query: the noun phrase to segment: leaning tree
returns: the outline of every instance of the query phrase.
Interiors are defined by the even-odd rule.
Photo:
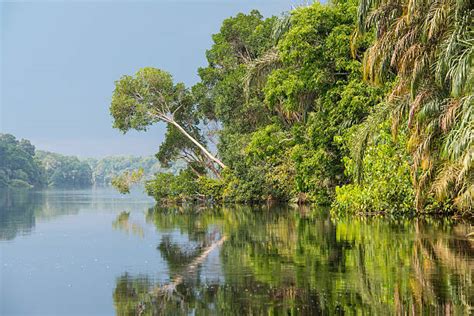
[[[145,130],[151,125],[160,121],[172,126],[197,147],[202,153],[206,157],[211,161],[224,168],[223,162],[210,152],[195,133],[195,126],[189,123],[189,113],[193,111],[194,106],[189,92],[182,83],[174,83],[171,75],[167,72],[159,69],[147,67],[139,70],[134,76],[125,75],[120,80],[116,81],[110,109],[111,114],[114,119],[114,127],[125,133],[131,129],[140,130]]]

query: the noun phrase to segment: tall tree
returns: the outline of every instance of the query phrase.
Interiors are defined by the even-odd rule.
[[[273,46],[272,34],[274,25],[277,20],[275,17],[265,19],[256,9],[247,14],[240,13],[223,21],[220,32],[212,36],[213,45],[206,53],[208,66],[198,70],[201,81],[193,87],[193,91],[199,98],[200,109],[207,118],[221,122],[223,127],[233,133],[242,133],[254,131],[259,127],[269,123],[271,113],[263,104],[262,88],[250,97],[246,98],[242,83],[246,73],[247,63],[260,57]]]
[[[387,102],[393,115],[396,128],[401,118],[407,119],[410,137],[408,144],[413,158],[412,176],[416,192],[416,207],[422,210],[426,196],[434,192],[441,199],[453,199],[458,208],[462,210],[472,209],[474,202],[474,148],[473,144],[474,136],[474,63],[474,30],[473,26],[474,8],[472,1],[438,0],[360,0],[358,33],[375,30],[376,39],[373,45],[365,54],[364,70],[366,78],[376,84],[384,84],[396,74],[397,80]]]
[[[130,129],[141,130],[146,130],[148,126],[160,121],[164,122],[173,126],[196,146],[213,162],[223,168],[226,166],[202,144],[187,128],[186,120],[190,116],[182,114],[186,112],[192,111],[193,105],[190,93],[181,82],[175,85],[170,74],[162,70],[154,68],[143,68],[137,72],[135,76],[123,76],[116,84],[111,103],[110,110],[114,120],[114,126],[125,133]]]
[[[17,140],[13,135],[0,133],[0,187],[41,187],[45,185],[44,171],[35,159],[35,147],[27,140]]]
[[[180,160],[182,160],[186,162],[189,168],[198,176],[202,176],[206,175],[206,170],[209,169],[216,177],[220,177],[220,173],[211,160],[192,142],[177,129],[172,125],[168,125],[164,142],[160,146],[159,150],[156,156],[163,167],[170,167],[173,162]],[[199,133],[199,129],[195,126],[190,126],[190,131],[195,139],[204,144],[205,140],[203,136]]]

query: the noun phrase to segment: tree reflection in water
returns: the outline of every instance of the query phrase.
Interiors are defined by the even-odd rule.
[[[333,219],[323,211],[238,207],[203,210],[176,208],[149,210],[146,220],[165,234],[157,248],[168,265],[170,273],[170,284],[156,284],[150,276],[133,276],[125,274],[118,278],[114,294],[115,307],[118,315],[231,314],[236,315],[269,314],[441,314],[448,315],[469,314],[473,300],[472,276],[474,252],[473,243],[465,237],[471,228],[469,224],[428,218],[424,219],[353,218]],[[206,263],[212,253],[218,254],[219,271],[210,270]],[[173,239],[177,230],[182,234],[178,241]]]
[[[28,190],[20,190],[0,189],[0,240],[13,240],[18,236],[30,234],[34,229],[38,219],[45,220],[53,219],[65,215],[78,213],[80,209],[79,205],[72,204],[62,199],[58,199],[54,193],[48,192],[39,192]]]
[[[144,237],[144,230],[142,226],[140,224],[136,223],[130,221],[130,212],[122,211],[117,217],[115,221],[112,223],[112,227],[117,230],[123,231],[128,234],[132,233],[134,235],[138,236],[142,238]]]

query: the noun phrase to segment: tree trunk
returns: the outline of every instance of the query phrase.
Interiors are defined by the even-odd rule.
[[[175,121],[173,119],[168,121],[172,124],[182,133],[198,147],[209,159],[216,163],[223,168],[227,167],[217,158],[213,155],[202,145],[188,133],[187,133],[185,129]]]
[[[222,246],[227,237],[223,235],[219,240],[211,244],[211,245],[204,249],[204,251],[189,264],[182,273],[175,276],[173,282],[160,287],[156,287],[149,293],[155,296],[164,294],[169,296],[173,294],[176,290],[177,286],[183,282],[185,277],[195,272],[199,265],[203,263],[212,251],[218,247]]]
[[[218,179],[221,179],[221,175],[220,173],[215,167],[212,162],[213,161],[209,161],[206,165],[210,170],[211,168],[211,170]]]

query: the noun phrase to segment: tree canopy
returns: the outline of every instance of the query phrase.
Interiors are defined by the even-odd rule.
[[[226,166],[206,148],[205,143],[203,145],[195,135],[197,132],[196,120],[194,104],[191,100],[191,95],[182,83],[174,84],[170,74],[162,70],[154,68],[143,68],[137,72],[135,76],[123,76],[116,84],[110,108],[110,112],[114,119],[114,127],[126,133],[129,129],[144,130],[149,126],[160,121],[164,122],[175,128],[185,137],[201,150],[204,155],[214,163],[217,163],[221,168]]]
[[[26,139],[18,140],[12,135],[8,134],[0,134],[0,187],[16,187],[20,188],[41,187],[45,186],[45,181],[42,169],[40,165],[35,159],[35,147]]]
[[[224,19],[219,33],[212,35],[212,45],[206,53],[208,64],[198,70],[200,81],[190,88],[174,83],[170,75],[162,70],[147,68],[139,70],[135,76],[125,76],[117,82],[111,105],[114,126],[125,132],[132,128],[142,130],[159,121],[167,123],[166,139],[156,156],[165,165],[179,158],[187,162],[187,169],[175,175],[159,175],[147,184],[148,192],[158,200],[185,201],[261,202],[271,200],[330,205],[335,213],[382,212],[435,212],[472,214],[474,192],[472,167],[473,147],[473,74],[472,58],[473,54],[472,7],[468,2],[404,1],[335,0],[326,4],[315,3],[296,8],[278,17],[265,18],[256,10]],[[213,124],[218,141],[216,154],[208,150],[209,137],[202,131]]]

